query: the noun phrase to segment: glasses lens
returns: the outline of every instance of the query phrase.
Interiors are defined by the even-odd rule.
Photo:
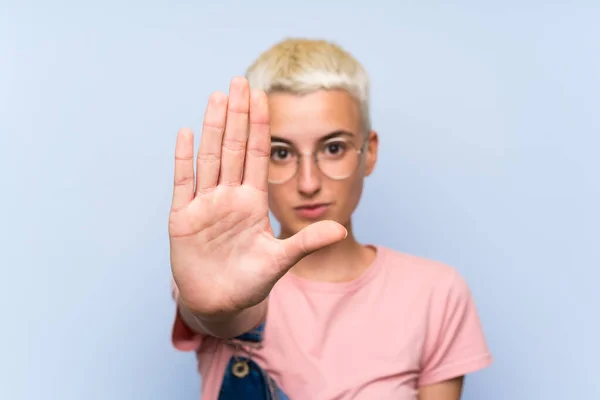
[[[270,156],[268,182],[272,183],[282,183],[293,177],[296,171],[297,163],[297,155],[293,149],[289,145],[272,143],[271,148],[271,154]]]
[[[323,173],[325,175],[332,179],[344,179],[353,174],[358,165],[358,152],[356,146],[350,141],[340,139],[336,139],[325,143],[317,154],[319,167]]]
[[[340,139],[334,139],[323,144],[317,150],[317,166],[323,174],[331,179],[338,180],[347,178],[352,175],[357,168],[359,163],[359,153],[357,148],[351,141]],[[270,156],[268,181],[272,184],[284,183],[290,179],[296,174],[298,165],[298,154],[293,147],[286,144],[278,143],[272,143]]]

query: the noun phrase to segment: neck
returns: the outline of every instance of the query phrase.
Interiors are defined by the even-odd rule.
[[[346,228],[348,232],[348,236],[343,240],[328,246],[305,257],[296,264],[290,271],[293,274],[306,279],[318,281],[333,282],[340,282],[353,280],[362,274],[366,270],[373,260],[375,256],[375,251],[371,248],[363,245],[358,242],[353,234],[351,224],[347,224]]]

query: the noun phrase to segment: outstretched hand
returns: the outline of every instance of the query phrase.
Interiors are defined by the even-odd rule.
[[[245,78],[237,77],[231,81],[229,96],[218,92],[211,94],[206,110],[194,174],[194,137],[190,129],[182,129],[176,137],[174,189],[169,221],[171,264],[174,279],[178,287],[181,301],[196,314],[209,317],[229,314],[254,306],[266,299],[276,282],[304,256],[344,238],[347,230],[341,225],[332,221],[320,221],[308,226],[290,238],[281,240],[274,237],[268,214],[268,173],[270,153],[270,133],[268,99],[263,91],[251,91]]]

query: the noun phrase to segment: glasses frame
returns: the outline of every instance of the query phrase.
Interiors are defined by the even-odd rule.
[[[347,176],[334,178],[324,173],[320,167],[318,158],[315,149],[305,152],[297,151],[298,156],[296,161],[296,165],[294,173],[288,178],[284,180],[277,181],[273,181],[268,178],[268,183],[276,185],[283,184],[291,180],[297,175],[300,168],[300,164],[303,157],[310,157],[321,174],[329,179],[336,181],[339,181],[350,178],[356,171],[359,167],[362,162],[361,156],[364,152],[366,146],[368,142],[367,138],[365,138],[362,145],[358,148],[356,148],[356,155],[358,162],[356,166]],[[294,150],[298,150],[292,144],[291,146]],[[354,144],[350,142],[353,148]]]

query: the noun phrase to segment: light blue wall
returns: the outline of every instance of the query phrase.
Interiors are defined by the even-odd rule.
[[[242,72],[258,53],[285,36],[302,35],[336,40],[355,54],[371,72],[373,83],[373,121],[381,136],[381,159],[356,216],[361,239],[444,261],[457,267],[470,284],[497,363],[468,380],[465,400],[600,399],[599,367],[600,307],[598,288],[600,264],[600,160],[600,7],[597,1],[550,2],[484,1],[395,2],[389,1],[307,3],[259,0],[251,2],[101,2],[83,7],[83,2],[0,2],[0,69],[1,273],[0,400],[196,399],[199,385],[192,354],[176,353],[168,343],[173,310],[169,290],[169,263],[166,221],[170,202],[175,131],[187,124],[198,131],[208,93],[227,89],[229,78]]]

